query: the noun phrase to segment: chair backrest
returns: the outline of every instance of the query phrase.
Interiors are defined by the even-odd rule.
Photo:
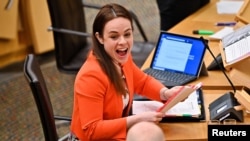
[[[46,84],[42,73],[39,64],[37,60],[33,54],[28,54],[25,59],[24,64],[24,74],[27,81],[32,91],[33,96],[39,112],[40,119],[42,123],[43,130],[45,138],[46,141],[54,141],[58,140],[58,136],[57,134],[54,116],[53,110]]]
[[[63,72],[74,73],[78,72],[78,71],[80,67],[86,59],[87,54],[90,47],[90,46],[87,41],[87,36],[81,36],[74,34],[59,32],[53,32],[54,43],[55,47],[55,51],[57,67],[59,70]],[[48,8],[50,16],[52,27],[53,28],[60,29],[58,30],[65,29],[71,31],[75,31],[83,33],[87,32],[86,31],[86,26],[84,10],[82,5],[82,1],[80,0],[47,0]]]

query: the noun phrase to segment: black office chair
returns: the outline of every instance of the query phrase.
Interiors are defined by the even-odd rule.
[[[70,122],[71,118],[70,117],[56,116],[54,115],[53,110],[46,84],[44,78],[37,60],[33,54],[28,54],[25,59],[24,64],[24,74],[27,81],[32,91],[33,96],[35,100],[39,114],[40,119],[42,124],[44,135],[46,141],[54,141],[61,140],[59,141],[67,140],[68,134],[60,138],[58,137],[56,125],[55,121],[58,120],[62,120]]]
[[[53,35],[55,48],[55,52],[57,68],[62,72],[76,74],[86,59],[87,53],[91,46],[90,40],[91,34],[87,33],[86,29],[86,25],[85,12],[84,8],[93,8],[98,10],[102,7],[98,5],[84,3],[82,0],[47,0],[48,7],[51,21],[53,25],[47,30],[53,31]],[[136,26],[142,36],[143,41],[135,41],[132,53],[135,63],[140,67],[141,67],[149,54],[153,50],[154,44],[149,42],[139,21],[135,14],[131,10],[131,14],[134,20]]]

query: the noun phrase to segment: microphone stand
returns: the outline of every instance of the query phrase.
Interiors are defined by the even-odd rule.
[[[208,40],[206,40],[202,37],[200,37],[206,47],[216,62],[219,66],[219,67],[227,79],[234,91],[235,92],[228,92],[224,94],[209,104],[210,120],[217,120],[222,121],[227,118],[232,118],[242,122],[243,120],[243,111],[241,110],[237,110],[233,107],[240,105],[237,100],[234,96],[236,92],[236,88],[234,86],[232,82],[227,75],[225,71],[219,63],[214,55],[210,49],[208,45]],[[221,104],[222,103],[224,104],[224,108],[225,109],[221,110],[223,107]],[[222,112],[217,112],[219,111],[224,111]]]
[[[212,56],[215,61],[218,65],[220,69],[221,70],[228,81],[233,89],[233,93],[237,92],[236,91],[236,89],[232,82],[228,76],[225,72],[225,71],[216,58],[210,49],[208,45],[208,41],[201,36],[200,38],[203,42],[205,46]]]

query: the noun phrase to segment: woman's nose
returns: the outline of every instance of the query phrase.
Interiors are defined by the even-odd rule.
[[[120,44],[125,43],[126,43],[126,39],[122,36],[121,35],[119,42]]]

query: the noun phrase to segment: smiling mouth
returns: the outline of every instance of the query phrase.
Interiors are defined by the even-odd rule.
[[[124,49],[118,49],[116,50],[117,54],[121,56],[125,56],[127,54],[128,48]]]

